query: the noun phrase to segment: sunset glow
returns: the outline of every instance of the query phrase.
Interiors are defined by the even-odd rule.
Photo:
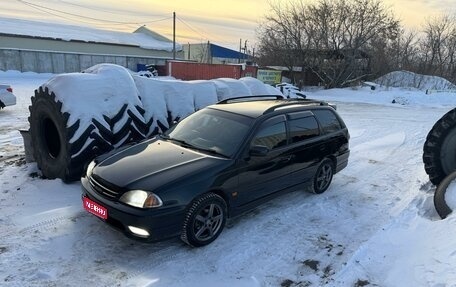
[[[88,0],[71,1],[67,0],[28,0],[24,1],[8,0],[3,0],[3,6],[0,12],[0,17],[4,17],[46,21],[88,26],[97,28],[130,32],[143,25],[167,37],[172,39],[172,14],[174,10],[177,16],[176,25],[176,40],[182,44],[191,43],[199,43],[209,41],[233,48],[238,47],[240,39],[247,40],[249,45],[254,46],[256,38],[255,31],[269,11],[269,2],[282,2],[277,0],[220,0],[216,1],[198,0],[189,1],[185,0],[162,1],[154,0],[113,1],[105,0],[92,1]],[[426,19],[442,13],[450,14],[456,12],[456,2],[449,0],[438,1],[412,0],[384,0],[384,4],[392,9],[394,13],[402,22],[405,27],[418,30]]]

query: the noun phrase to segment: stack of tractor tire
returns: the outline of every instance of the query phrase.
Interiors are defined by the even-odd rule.
[[[167,130],[171,124],[206,106],[224,99],[228,94],[219,86],[238,86],[237,90],[244,90],[243,94],[247,96],[252,95],[247,85],[241,81],[230,79],[220,79],[216,81],[165,81],[139,76],[120,66],[109,64],[101,64],[90,68],[82,73],[63,74],[55,76],[36,90],[31,100],[29,123],[30,123],[30,134],[33,156],[44,177],[50,179],[59,178],[66,182],[79,180],[89,162],[95,157],[132,142],[140,141]],[[257,85],[264,88],[264,94],[275,93],[256,79],[251,79],[250,82],[258,81]]]

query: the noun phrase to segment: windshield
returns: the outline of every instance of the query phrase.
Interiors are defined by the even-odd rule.
[[[245,137],[251,123],[252,119],[244,116],[212,109],[204,109],[193,114],[184,119],[165,133],[165,137],[179,142],[185,144],[189,147],[204,150],[222,155],[226,157],[232,157]]]

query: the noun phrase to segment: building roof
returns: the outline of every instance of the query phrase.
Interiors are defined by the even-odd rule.
[[[173,50],[173,42],[165,37],[142,26],[132,33],[104,30],[78,26],[42,22],[0,17],[0,35],[5,35],[21,37],[28,37],[46,39],[53,39],[63,41],[79,41],[93,43],[99,43],[115,45],[119,45],[136,46],[145,49],[171,51]],[[181,45],[176,43],[176,51],[182,50]]]
[[[249,59],[249,55],[230,49],[220,46],[211,43],[210,46],[211,52],[211,56],[214,57],[232,59]]]

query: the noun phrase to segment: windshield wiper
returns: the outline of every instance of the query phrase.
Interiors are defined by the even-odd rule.
[[[200,147],[191,144],[184,140],[169,137],[165,137],[165,139],[173,141],[181,144],[181,146],[188,148],[205,152],[216,155],[221,156],[225,158],[229,158],[229,157],[213,149]]]
[[[229,158],[229,157],[213,149],[207,148],[205,148],[193,146],[195,149],[206,152],[212,154],[220,156],[225,158]]]

